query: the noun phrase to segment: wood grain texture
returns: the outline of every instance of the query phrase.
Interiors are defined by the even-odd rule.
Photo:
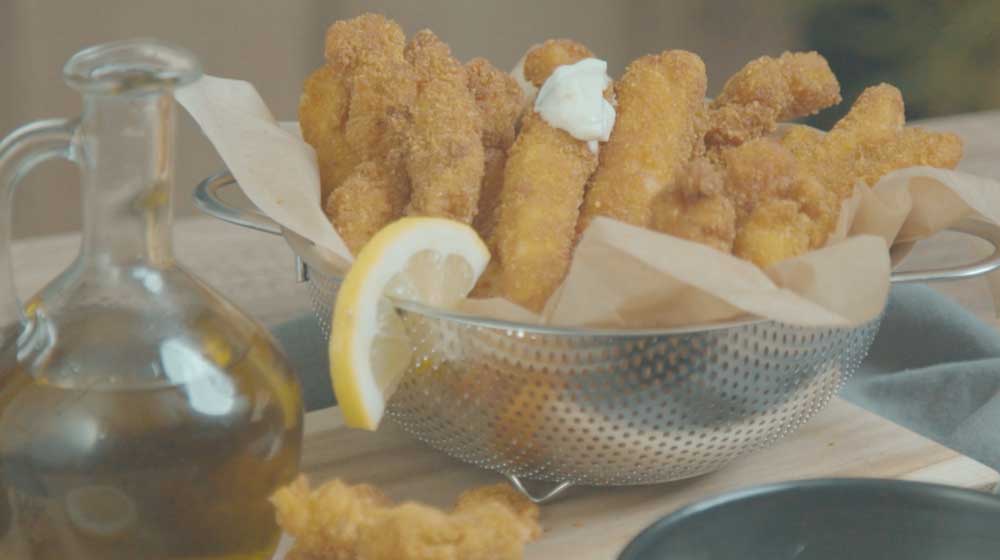
[[[692,502],[739,488],[777,481],[825,477],[899,478],[948,484],[982,490],[993,490],[1000,478],[994,470],[838,398],[820,414],[795,433],[766,450],[748,456],[715,473],[683,481],[649,486],[570,489],[564,497],[542,507],[543,537],[527,547],[527,559],[569,558],[613,558],[632,537],[654,520]],[[303,470],[315,485],[336,476],[351,483],[372,482],[396,500],[416,500],[447,508],[460,493],[470,487],[502,481],[501,476],[460,463],[406,436],[397,426],[387,422],[375,434],[346,428],[336,408],[307,414]]]

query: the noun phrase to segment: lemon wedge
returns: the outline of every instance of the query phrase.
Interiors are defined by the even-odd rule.
[[[348,426],[372,430],[376,429],[384,413],[386,404],[411,362],[413,350],[404,322],[386,296],[446,308],[453,305],[470,292],[490,259],[489,251],[476,232],[463,223],[440,218],[410,217],[401,219],[382,229],[362,248],[340,287],[334,310],[329,348],[331,375],[338,403]]]

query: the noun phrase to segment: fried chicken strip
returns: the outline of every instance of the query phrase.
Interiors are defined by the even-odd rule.
[[[679,172],[691,158],[700,143],[699,116],[705,93],[707,81],[704,63],[697,55],[684,51],[674,50],[655,55],[647,55],[632,62],[614,88],[618,104],[616,121],[609,140],[601,149],[599,168],[590,181],[577,232],[582,233],[595,216],[606,216],[640,227],[650,227],[652,202],[664,191],[673,188]],[[660,221],[660,228],[671,229],[673,225]],[[664,199],[663,204],[672,204],[672,199]],[[661,216],[667,216],[671,213],[664,210]]]
[[[308,482],[302,476],[296,481],[273,495],[279,525],[297,540],[289,557],[298,560],[429,560],[516,560],[522,558],[524,545],[540,535],[538,507],[506,485],[482,487],[462,493],[452,513],[411,502],[393,506],[377,489],[367,485],[349,486],[338,480],[331,481],[310,492]]]
[[[775,263],[804,253],[809,250],[809,220],[800,210],[796,201],[775,198],[766,200],[752,212],[741,224],[734,243],[734,254],[763,268]]]
[[[539,89],[558,66],[573,64],[584,59],[594,57],[593,53],[584,45],[570,39],[549,39],[542,44],[530,50],[525,57],[523,69],[525,78]]]
[[[597,166],[598,158],[587,146],[586,142],[550,125],[530,108],[522,118],[520,131],[507,156],[496,221],[492,235],[487,241],[493,253],[493,259],[482,276],[475,292],[478,297],[500,295],[533,311],[539,312],[567,272],[575,236],[575,228],[587,181]],[[526,77],[531,67],[529,79],[542,85],[558,66],[576,63],[593,55],[584,45],[567,40],[549,40],[529,52],[525,60]]]
[[[373,486],[362,484],[350,486],[336,479],[326,483],[314,490],[310,490],[309,483],[303,475],[292,483],[278,490],[271,498],[276,510],[277,523],[288,533],[296,538],[295,547],[296,558],[312,560],[354,560],[358,542],[363,532],[369,529],[374,518],[390,504],[388,499]]]
[[[409,199],[410,186],[404,160],[410,110],[416,98],[416,82],[412,67],[404,58],[405,36],[398,25],[380,15],[366,14],[349,20],[339,21],[330,26],[326,35],[325,56],[333,73],[345,76],[350,96],[347,118],[344,128],[344,137],[361,161],[370,161],[378,168],[379,180],[369,183],[368,188],[382,189],[377,193],[361,193],[360,180],[373,175],[370,170],[361,173],[359,179],[352,182],[356,197],[386,201],[390,212],[363,209],[340,203],[327,204],[328,215],[343,237],[345,228],[355,232],[374,232],[401,215]],[[355,251],[368,240],[360,236],[348,244]]]
[[[407,214],[414,215],[443,217],[471,224],[478,209],[480,187],[484,171],[484,150],[482,140],[482,119],[473,94],[468,90],[465,69],[451,54],[449,47],[428,29],[416,34],[406,48],[406,58],[413,65],[417,78],[418,92],[412,111],[412,125],[407,136],[406,168],[411,180],[412,192]]]
[[[316,150],[320,174],[322,195],[320,200],[325,203],[330,193],[347,178],[359,162],[359,156],[346,140],[345,129],[350,99],[348,83],[345,77],[335,72],[326,64],[310,74],[304,83],[298,111],[300,125],[304,140]]]
[[[709,125],[705,140],[709,147],[732,146],[766,135],[774,130],[778,122],[813,114],[841,101],[839,84],[825,59],[816,52],[786,53],[777,58],[762,57],[750,62],[728,80],[717,98],[710,104]]]
[[[824,187],[797,162],[794,156],[777,142],[768,138],[760,138],[722,152],[724,187],[729,198],[735,204],[737,232],[734,242],[734,254],[763,267],[822,246],[826,241],[835,224],[839,210],[839,201],[833,193]]]
[[[484,150],[484,173],[480,193],[478,211],[473,225],[485,241],[490,239],[498,217],[499,199],[503,183],[503,174],[508,152],[515,138],[515,127],[524,105],[523,93],[516,81],[512,76],[498,69],[483,58],[477,58],[468,62],[465,67],[469,90],[473,95],[483,121],[482,141]]]
[[[568,269],[575,236],[575,228],[587,181],[597,167],[598,159],[584,141],[576,139],[563,130],[552,127],[533,111],[524,117],[521,131],[509,153],[505,170],[499,217],[494,233],[499,280],[496,284],[505,298],[533,311],[540,311],[551,294],[562,280]]]
[[[327,198],[324,208],[326,214],[336,226],[338,232],[351,252],[356,255],[368,240],[385,225],[398,218],[400,210],[396,195],[396,177],[392,176],[385,166],[372,159],[355,167],[351,174]]]
[[[896,169],[920,165],[953,169],[962,157],[962,141],[955,134],[932,132],[916,127],[904,128],[905,121],[903,99],[898,89],[888,84],[881,84],[866,89],[857,99],[849,112],[826,134],[800,126],[794,127],[781,138],[782,144],[791,151],[808,173],[812,174],[841,200],[848,198],[859,180],[871,187],[885,174]]]
[[[736,218],[732,201],[726,196],[722,174],[705,158],[698,158],[691,161],[680,173],[673,188],[663,192],[653,200],[651,212],[651,228],[681,238],[705,244],[727,253],[731,252],[735,236]]]

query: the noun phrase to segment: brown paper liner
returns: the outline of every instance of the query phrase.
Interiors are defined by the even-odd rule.
[[[827,246],[762,270],[749,262],[695,243],[603,218],[595,220],[580,239],[566,280],[539,316],[503,300],[465,300],[459,307],[462,312],[519,322],[567,326],[634,328],[696,326],[752,316],[807,326],[852,326],[873,319],[883,310],[889,290],[891,267],[903,258],[911,245],[971,215],[1000,224],[1000,182],[959,172],[917,166],[890,173],[871,189],[861,184],[845,203],[836,228]],[[343,242],[319,209],[319,177],[312,148],[290,129],[275,122],[254,89],[247,83],[208,77],[178,91],[177,97],[201,126],[251,201],[276,221],[348,262],[352,259]],[[993,278],[994,294],[1000,293],[1000,282]]]

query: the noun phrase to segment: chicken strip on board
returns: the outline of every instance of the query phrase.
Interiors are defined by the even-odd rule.
[[[599,168],[590,181],[577,232],[582,233],[595,216],[607,216],[636,226],[647,227],[651,226],[652,202],[666,190],[672,189],[679,173],[692,157],[701,141],[699,118],[707,84],[705,65],[698,56],[690,52],[674,50],[655,55],[647,55],[632,62],[614,88],[618,105],[615,125],[609,140],[601,151]],[[670,229],[671,224],[660,224],[664,228]]]
[[[479,208],[473,226],[484,240],[490,239],[498,217],[499,198],[503,183],[503,174],[508,152],[515,138],[515,126],[523,108],[523,92],[514,78],[509,74],[498,69],[483,58],[475,58],[465,65],[469,89],[474,97],[483,121],[484,174],[480,191]]]
[[[389,222],[401,216],[410,196],[409,178],[405,168],[405,135],[409,127],[410,111],[416,97],[416,82],[412,67],[404,58],[405,36],[398,25],[380,15],[366,14],[355,18],[335,23],[327,30],[325,52],[327,62],[333,72],[346,77],[350,97],[347,118],[344,128],[345,139],[360,161],[370,162],[378,168],[377,181],[366,184],[375,174],[368,168],[354,171],[342,184],[350,183],[353,189],[340,195],[337,202],[326,204],[327,215],[343,237],[345,228],[355,232],[376,232]],[[353,236],[348,246],[355,254],[368,239],[365,235]],[[388,210],[362,210],[373,199],[387,202]]]
[[[470,489],[460,496],[453,511],[446,512],[413,502],[393,505],[376,489],[368,485],[349,486],[338,480],[330,481],[311,491],[305,478],[301,477],[292,484],[280,490],[272,497],[279,525],[296,539],[288,557],[298,560],[353,560],[359,558],[370,560],[517,560],[523,557],[524,544],[540,536],[539,509],[507,484]]]
[[[710,104],[708,129],[704,138],[709,148],[737,145],[773,132],[778,122],[813,114],[841,101],[839,84],[825,59],[816,52],[784,53],[778,58],[762,57],[750,62],[728,80],[717,98]]]
[[[406,166],[411,182],[412,191],[407,215],[444,217],[470,224],[478,211],[479,192],[484,171],[484,151],[482,139],[483,121],[474,97],[468,88],[466,73],[462,65],[451,54],[449,47],[428,29],[417,33],[406,48],[406,56],[416,72],[418,91],[412,110],[412,124],[408,132]]]
[[[538,508],[522,497],[513,495],[513,489],[506,485],[473,490],[479,495],[459,497],[461,507],[456,506],[454,512],[446,513],[417,503],[405,503],[387,511],[370,533],[371,537],[363,539],[358,545],[359,557],[368,560],[523,560],[525,544],[541,535],[537,522]],[[511,497],[517,499],[517,504],[510,502]]]
[[[310,74],[305,81],[298,111],[300,125],[304,140],[312,146],[316,152],[321,181],[321,200],[324,204],[330,192],[344,181],[360,161],[359,155],[346,140],[345,131],[350,98],[347,78],[333,71],[328,65],[324,65]]]
[[[356,558],[357,543],[376,515],[391,504],[388,498],[375,487],[365,484],[350,486],[336,479],[326,483],[312,491],[305,476],[300,476],[292,483],[278,490],[270,499],[275,506],[277,523],[285,531],[296,539],[293,555],[288,557],[306,560],[352,560]]]
[[[962,142],[958,135],[928,131],[917,127],[904,128],[905,121],[903,99],[898,89],[888,84],[881,84],[865,89],[848,112],[827,134],[802,126],[794,126],[782,137],[781,142],[803,166],[806,172],[814,176],[841,201],[851,196],[855,186],[860,181],[872,187],[884,174],[897,169],[921,165],[953,169],[962,158]]]

